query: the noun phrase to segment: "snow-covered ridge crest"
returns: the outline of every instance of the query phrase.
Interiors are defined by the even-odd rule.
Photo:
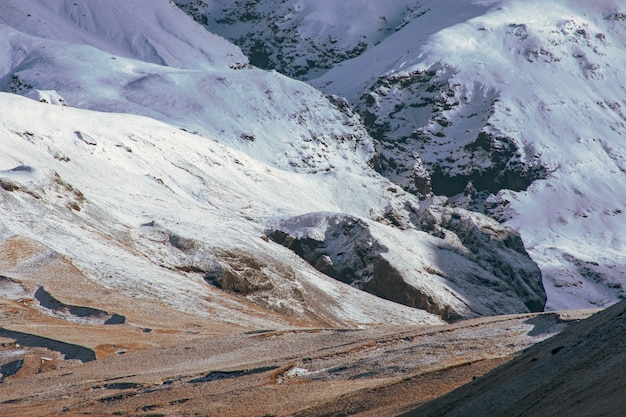
[[[0,6],[0,22],[28,34],[42,38],[92,46],[112,54],[176,68],[199,69],[234,67],[241,67],[247,65],[247,59],[237,47],[216,35],[198,31],[194,24],[168,0],[137,0],[122,2],[98,0],[4,0]]]
[[[26,95],[35,90],[54,91],[72,106],[110,112],[130,113],[152,117],[192,132],[215,138],[282,169],[328,172],[340,165],[349,165],[363,172],[370,170],[366,164],[373,154],[371,139],[354,113],[338,102],[332,103],[318,91],[307,85],[275,73],[246,68],[213,67],[201,70],[183,69],[143,62],[110,54],[88,45],[37,38],[4,25],[0,82],[4,91]],[[186,24],[192,24],[201,40],[206,31],[183,14]],[[221,40],[206,45],[220,45]],[[127,28],[119,27],[121,33]]]

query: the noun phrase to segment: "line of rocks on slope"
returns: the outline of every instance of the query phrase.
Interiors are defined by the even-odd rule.
[[[461,209],[432,204],[416,209],[407,205],[404,215],[410,218],[410,226],[398,211],[390,213],[407,228],[402,230],[346,214],[330,213],[313,213],[284,219],[266,233],[270,239],[291,249],[318,270],[336,279],[383,298],[433,313],[448,321],[484,315],[542,311],[546,301],[539,268],[529,257],[518,234],[487,217]],[[428,232],[417,230],[415,225]]]
[[[137,247],[154,257],[158,252],[158,260],[161,266],[190,274],[198,274],[207,284],[229,293],[243,298],[271,311],[286,315],[295,319],[310,319],[329,325],[340,323],[335,314],[326,307],[333,303],[325,294],[321,294],[315,289],[303,284],[292,267],[276,258],[273,254],[257,250],[252,242],[244,247],[232,247],[228,248],[216,247],[199,239],[184,237],[153,221],[143,225],[140,229],[137,243],[143,245],[146,241],[151,248],[147,250],[145,246]]]

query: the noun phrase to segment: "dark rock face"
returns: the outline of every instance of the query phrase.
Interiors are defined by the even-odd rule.
[[[404,279],[401,273],[389,262],[383,258],[374,264],[372,279],[363,285],[364,290],[379,297],[399,303],[424,310],[430,313],[435,314],[448,321],[455,321],[463,318],[458,312],[453,310],[450,306],[439,303],[430,295],[408,284]]]
[[[452,231],[458,236],[463,244],[472,254],[467,256],[473,261],[512,287],[517,294],[531,312],[538,312],[543,311],[546,301],[546,297],[541,278],[541,272],[537,265],[532,262],[527,262],[530,258],[526,251],[519,233],[510,229],[494,229],[482,226],[472,216],[468,216],[465,211],[457,209],[449,209],[440,214],[440,227]]]
[[[484,216],[461,209],[433,205],[415,209],[409,206],[405,212],[393,212],[393,220],[381,219],[396,225],[387,231],[384,226],[376,227],[364,220],[350,215],[330,213],[313,213],[288,219],[266,233],[270,239],[292,250],[322,273],[382,298],[427,311],[449,321],[480,315],[535,311],[542,311],[546,301],[539,268],[529,257],[525,250],[519,234]],[[391,247],[387,242],[397,242],[397,227],[404,227],[407,233],[415,232],[410,239],[422,237],[421,250],[438,254],[435,258],[412,259],[412,252],[404,247]],[[417,232],[415,226],[433,237]],[[450,293],[455,294],[453,302],[449,297]]]
[[[336,38],[331,35],[325,36],[312,36],[301,33],[300,26],[306,9],[298,5],[289,5],[283,0],[268,2],[241,0],[214,1],[209,5],[201,0],[176,0],[175,3],[195,20],[212,32],[226,36],[229,27],[245,26],[250,33],[245,36],[229,39],[234,43],[248,56],[251,64],[262,69],[274,69],[295,79],[309,79],[331,68],[338,63],[360,55],[380,39],[369,39],[364,35],[349,40]],[[389,34],[407,22],[388,22],[384,19],[380,19],[380,32]],[[409,9],[406,13],[413,14],[417,11]]]
[[[306,236],[297,238],[281,230],[270,231],[267,236],[274,241],[288,247],[318,270],[340,281],[357,286],[371,279],[375,265],[379,260],[380,253],[386,252],[387,248],[375,241],[369,232],[368,226],[360,219],[350,216],[338,215],[327,219],[331,225],[327,230],[323,240],[319,240]]]
[[[372,136],[379,141],[380,157],[379,172],[416,195],[427,195],[429,190],[436,195],[454,196],[463,192],[470,182],[477,192],[497,193],[501,188],[516,191],[525,190],[534,180],[546,177],[548,170],[535,159],[523,159],[520,144],[514,139],[498,131],[489,121],[498,103],[498,93],[477,83],[472,86],[463,86],[454,81],[454,69],[440,63],[426,69],[381,77],[361,99],[357,109],[363,114],[366,127]],[[474,126],[470,129],[462,128],[458,125]]]
[[[467,154],[468,159],[483,159],[485,155],[490,162],[487,167],[472,168],[464,175],[455,173],[449,168],[445,173],[441,163],[435,164],[431,176],[433,189],[437,195],[453,196],[463,192],[470,181],[478,192],[484,191],[494,194],[503,189],[518,191],[526,190],[534,180],[545,178],[548,172],[546,168],[539,165],[528,165],[516,160],[519,155],[517,146],[511,138],[493,135],[481,130],[473,142],[464,145],[461,149],[464,158]]]
[[[401,272],[382,256],[388,249],[373,237],[367,224],[362,220],[352,216],[337,214],[332,214],[322,220],[329,223],[322,241],[307,236],[297,237],[281,230],[268,231],[268,237],[274,241],[289,248],[321,272],[331,277],[382,298],[427,311],[448,320],[460,319],[460,315],[440,306],[429,296],[406,282]]]

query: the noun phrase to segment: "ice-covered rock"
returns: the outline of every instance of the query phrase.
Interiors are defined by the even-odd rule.
[[[64,106],[68,105],[67,101],[59,94],[53,90],[30,90],[25,96],[43,103]]]

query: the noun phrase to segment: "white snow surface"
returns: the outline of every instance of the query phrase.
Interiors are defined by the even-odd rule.
[[[363,165],[372,156],[373,146],[366,132],[360,125],[356,116],[343,113],[329,105],[321,93],[305,84],[275,73],[251,69],[234,70],[224,66],[198,70],[193,59],[190,68],[177,68],[116,56],[87,44],[37,38],[5,25],[0,47],[1,64],[0,81],[9,92],[26,95],[34,90],[53,91],[62,96],[69,105],[93,110],[144,115],[164,121],[189,131],[215,138],[279,168],[311,172],[331,171],[336,165],[343,165],[363,174]],[[199,34],[199,38],[220,50],[223,40],[213,41],[204,37],[205,30],[183,15]],[[104,9],[128,7],[132,13],[134,3],[106,2]],[[129,29],[109,21],[108,26],[122,32]],[[100,3],[87,3],[95,10]],[[157,0],[149,4],[167,3]]]
[[[169,1],[159,0],[132,0],[124,2],[101,0],[3,0],[0,6],[0,23],[8,25],[22,32],[40,38],[89,45],[115,55],[171,67],[191,69],[205,69],[243,66],[247,63],[247,59],[236,46],[216,35],[198,30],[198,25],[190,21],[187,16]]]
[[[217,290],[208,287],[200,276],[174,270],[189,261],[211,263],[212,249],[244,250],[267,261],[266,274],[275,281],[276,294],[249,298],[261,305],[305,317],[307,304],[284,296],[297,290],[305,294],[320,294],[332,320],[352,325],[379,323],[440,323],[437,317],[375,298],[323,276],[285,249],[263,239],[265,226],[274,220],[314,212],[339,212],[371,219],[382,219],[389,207],[402,207],[406,201],[418,204],[367,165],[375,147],[356,114],[332,104],[315,88],[276,73],[250,68],[238,48],[204,30],[167,1],[6,0],[0,6],[0,88],[14,94],[0,94],[0,180],[18,187],[19,191],[1,191],[0,236],[23,235],[40,240],[71,259],[92,278],[133,295],[160,298],[180,309],[221,315],[226,320],[244,320],[215,301]],[[551,136],[544,135],[553,120],[543,112],[527,112],[530,94],[545,94],[543,83],[554,78],[552,69],[532,88],[517,80],[509,97],[500,90],[502,77],[509,76],[511,67],[494,65],[492,77],[480,77],[481,84],[498,90],[501,101],[493,118],[501,117],[509,104],[512,115],[501,129],[518,139],[533,156],[539,151],[554,171],[548,181],[535,183],[527,193],[504,193],[513,216],[508,223],[519,229],[550,284],[551,307],[608,305],[620,294],[623,240],[620,236],[622,169],[617,167],[614,190],[603,190],[594,179],[582,184],[582,173],[592,179],[626,153],[607,136],[591,135],[593,116],[612,114],[614,120],[600,127],[603,134],[619,127],[621,83],[606,85],[604,106],[587,104],[589,134],[580,140],[608,144],[613,156],[600,144],[588,171],[577,170],[575,161],[591,156],[586,147],[561,149],[561,136],[582,104],[569,109],[551,100],[554,110],[563,113]],[[451,1],[421,3],[411,22],[402,20],[408,1],[394,1],[389,13],[373,1],[360,0],[361,9],[384,14],[392,29],[383,34],[366,21],[335,35],[344,40],[365,29],[370,48],[360,57],[345,62],[314,82],[322,88],[355,99],[380,74],[418,68],[449,59],[462,86],[476,84],[475,67],[462,65],[474,49],[465,47],[465,31],[483,35],[482,20],[496,19],[493,38],[484,38],[486,55],[495,54],[499,30],[505,34],[514,2],[499,10],[495,1]],[[318,2],[309,6],[316,26],[308,34],[333,32],[339,21],[349,22],[347,2]],[[594,36],[588,41],[609,48],[617,43],[619,20],[604,20],[599,14],[594,23],[605,25],[605,40]],[[167,243],[174,235],[192,240],[199,248],[185,254]],[[279,282],[273,265],[287,265],[295,271],[295,281]],[[412,238],[402,242],[389,242],[399,248],[394,256],[400,263],[403,253],[413,256]],[[576,203],[584,210],[595,200],[599,208],[583,219],[570,213]],[[601,54],[607,65],[599,71],[609,80],[622,70]],[[84,110],[37,102],[46,96]],[[615,255],[606,250],[607,234],[614,232]],[[402,233],[395,230],[380,234],[403,240]],[[519,133],[519,126],[536,126],[527,136]],[[589,76],[584,80],[599,85],[603,79]],[[553,222],[560,216],[567,220],[562,228]],[[427,261],[438,258],[438,254],[421,254]],[[363,68],[362,74],[349,69],[348,64]],[[480,303],[480,294],[470,293],[468,297]],[[432,16],[430,27],[420,16]],[[556,95],[572,91],[553,88]],[[561,193],[541,192],[556,187]],[[309,4],[299,0],[292,6]]]
[[[530,254],[542,269],[550,309],[606,307],[626,295],[626,192],[626,147],[623,142],[626,131],[626,6],[623,1],[540,0],[422,0],[408,14],[409,1],[384,2],[384,11],[379,1],[334,2],[313,0],[259,1],[254,10],[272,17],[272,9],[291,10],[279,24],[286,29],[275,32],[300,42],[282,41],[285,67],[293,56],[305,61],[309,56],[330,68],[322,72],[298,74],[324,92],[342,95],[363,112],[365,96],[376,89],[379,79],[407,76],[424,71],[437,71],[451,91],[451,107],[436,114],[450,124],[439,125],[430,107],[409,106],[399,111],[397,105],[411,101],[410,93],[395,86],[380,93],[379,117],[393,122],[389,140],[406,138],[416,131],[426,133],[429,139],[413,149],[429,167],[441,162],[454,174],[470,164],[478,166],[489,161],[466,161],[461,149],[483,131],[509,137],[519,148],[518,160],[526,164],[540,163],[550,171],[545,179],[536,181],[524,192],[501,191],[487,200],[501,205],[495,215],[520,232]],[[335,38],[338,50],[348,50],[362,39],[367,47],[354,58],[330,61],[311,51]],[[221,21],[206,24],[231,40],[260,32],[249,23]],[[218,0],[203,1],[211,7],[228,5]],[[220,12],[222,16],[237,17],[237,13]],[[242,8],[237,4],[231,4],[230,9]]]

